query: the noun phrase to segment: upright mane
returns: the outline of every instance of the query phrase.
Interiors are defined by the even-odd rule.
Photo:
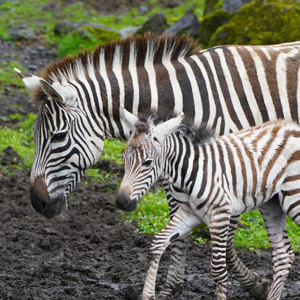
[[[178,129],[177,135],[178,134],[188,139],[195,145],[204,145],[210,143],[216,139],[215,131],[211,128],[204,124],[196,125],[191,124],[190,120],[184,118]],[[155,126],[163,121],[164,122],[176,116],[172,114],[164,118],[163,119],[156,114],[152,114],[147,116],[146,115],[140,116],[139,120],[135,126],[134,138],[138,137],[141,134],[150,132],[153,126]]]
[[[84,73],[88,78],[88,74],[94,70],[99,70],[100,63],[105,61],[106,71],[110,71],[117,66],[123,69],[130,69],[130,61],[134,60],[134,66],[144,66],[147,62],[156,64],[161,63],[165,60],[175,60],[180,57],[191,56],[200,50],[193,39],[186,36],[168,36],[164,35],[160,37],[152,34],[148,34],[143,36],[130,37],[107,44],[96,47],[94,51],[84,51],[79,53],[75,56],[69,56],[57,62],[55,62],[46,67],[42,76],[46,81],[51,82],[56,80],[63,81],[70,78],[77,78]]]

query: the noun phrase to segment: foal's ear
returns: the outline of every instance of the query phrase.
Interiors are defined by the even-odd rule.
[[[121,105],[120,106],[120,113],[121,119],[125,121],[128,127],[129,131],[134,131],[135,129],[135,125],[139,119],[134,115],[128,111]]]
[[[178,129],[184,116],[184,114],[183,112],[178,115],[178,116],[167,121],[161,124],[160,124],[153,129],[153,136],[157,138],[160,142],[163,142],[166,137],[170,134],[175,133]]]

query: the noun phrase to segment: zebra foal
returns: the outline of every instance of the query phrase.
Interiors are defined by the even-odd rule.
[[[184,114],[157,125],[150,119],[146,122],[139,122],[137,118],[125,111],[125,116],[132,125],[136,124],[134,133],[129,140],[124,154],[125,174],[116,198],[116,203],[118,207],[128,210],[134,209],[138,200],[147,192],[160,175],[170,183],[170,190],[173,197],[178,200],[180,207],[167,226],[155,236],[151,248],[152,259],[144,287],[142,299],[155,299],[155,281],[160,258],[168,245],[203,222],[209,226],[212,242],[211,273],[217,287],[218,300],[226,299],[227,272],[226,267],[226,247],[231,217],[239,215],[258,207],[264,218],[272,251],[273,267],[273,280],[267,299],[271,300],[280,299],[283,287],[294,259],[294,254],[287,237],[285,224],[287,215],[298,225],[300,225],[300,126],[295,123],[287,121],[269,122],[263,125],[223,136],[217,138],[211,131],[202,127],[192,130],[180,125]]]

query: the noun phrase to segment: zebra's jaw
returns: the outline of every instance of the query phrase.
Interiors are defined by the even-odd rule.
[[[49,195],[43,176],[38,176],[33,183],[30,188],[30,192],[31,202],[34,209],[42,215],[48,218],[52,218],[58,215],[67,208],[67,202],[64,193],[56,194],[54,198],[53,195]]]

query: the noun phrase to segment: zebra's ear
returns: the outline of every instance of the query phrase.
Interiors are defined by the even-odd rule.
[[[40,82],[41,78],[37,76],[29,74],[24,73],[19,70],[20,69],[15,68],[14,69],[18,76],[23,82],[28,90],[32,92],[33,91],[39,87],[40,85],[39,80]]]
[[[129,131],[134,131],[135,129],[135,125],[139,119],[134,115],[128,111],[121,105],[120,106],[120,114],[121,118],[125,121],[128,127]]]
[[[47,95],[53,99],[62,103],[68,106],[76,107],[77,105],[77,97],[76,93],[72,87],[67,85],[63,85],[59,83],[55,82],[52,85],[43,79],[40,79],[39,82],[42,89]]]
[[[153,136],[155,137],[162,143],[166,137],[170,134],[175,133],[178,129],[181,123],[184,116],[184,113],[182,112],[176,117],[169,120],[165,122],[160,124],[153,129]]]

